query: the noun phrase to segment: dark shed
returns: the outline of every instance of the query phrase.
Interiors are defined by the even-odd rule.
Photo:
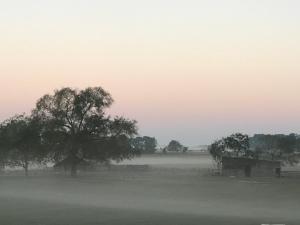
[[[248,177],[253,176],[265,176],[269,177],[274,176],[280,176],[281,168],[281,162],[279,161],[266,160],[262,160],[246,158],[222,157],[222,175],[227,176],[244,176]]]

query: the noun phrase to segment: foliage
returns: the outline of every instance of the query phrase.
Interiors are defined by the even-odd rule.
[[[6,164],[7,164],[8,154],[8,144],[9,146],[7,139],[8,141],[8,135],[6,123],[4,123],[4,122],[0,124],[0,169],[2,170],[4,169]]]
[[[28,175],[28,169],[31,164],[41,163],[44,159],[45,155],[41,146],[41,139],[40,132],[41,128],[39,122],[35,118],[23,115],[17,115],[5,121],[1,125],[1,143],[2,149],[6,149],[5,155],[6,155],[5,159],[7,165],[12,166],[19,166],[24,168],[26,175]]]
[[[228,150],[232,150],[232,153],[237,157],[242,156],[246,156],[246,157],[250,156],[249,145],[249,139],[248,135],[245,135],[240,133],[236,133],[229,136],[224,139],[225,145],[225,146]]]
[[[240,133],[236,133],[229,136],[225,138],[223,138],[212,143],[209,147],[209,151],[212,156],[216,162],[220,163],[221,161],[223,156],[236,157],[253,157],[253,155],[249,148],[249,139],[248,135],[245,135]]]
[[[180,142],[175,140],[171,140],[167,147],[166,148],[167,151],[175,152],[186,151],[186,149]]]
[[[71,162],[71,174],[75,177],[77,170],[77,166],[82,160],[105,161],[110,159],[121,160],[135,156],[139,152],[131,147],[130,139],[137,133],[136,121],[126,119],[122,117],[118,117],[112,118],[105,113],[105,109],[109,108],[113,102],[111,95],[100,87],[95,87],[82,90],[78,90],[69,88],[64,88],[55,91],[53,95],[48,94],[39,99],[33,112],[35,117],[39,120],[43,127],[42,137],[43,143],[51,154],[52,160],[57,162],[67,159]]]
[[[275,160],[282,160],[290,164],[296,164],[299,160],[299,154],[298,154],[300,147],[300,139],[298,135],[294,134],[285,135],[281,134],[270,135],[260,134],[255,134],[250,140],[250,145],[252,149],[257,152],[260,158],[263,158]]]
[[[222,157],[225,153],[225,144],[224,139],[219,140],[215,141],[209,146],[209,151],[213,158],[217,163],[220,163],[222,159]]]
[[[132,139],[131,142],[134,149],[136,149],[142,153],[155,153],[157,145],[157,140],[153,137],[144,136],[142,137],[137,137]]]

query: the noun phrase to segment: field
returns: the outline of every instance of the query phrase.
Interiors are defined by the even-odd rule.
[[[123,162],[122,164],[150,164],[150,169],[145,171],[121,170],[105,170],[93,173],[80,173],[78,178],[70,178],[63,174],[46,173],[33,175],[27,178],[17,174],[4,175],[0,177],[0,225],[94,225],[98,224],[113,225],[150,225],[187,225],[191,224],[216,225],[257,225],[270,223],[292,225],[300,225],[299,209],[300,205],[300,179],[292,178],[251,178],[247,179],[211,176],[210,171],[212,161],[207,155],[189,154],[185,155],[147,156],[130,161]]]

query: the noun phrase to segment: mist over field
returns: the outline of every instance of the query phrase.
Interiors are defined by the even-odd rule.
[[[149,168],[141,170],[130,168],[118,168],[104,169],[94,172],[80,172],[77,178],[70,178],[60,173],[33,171],[31,177],[24,177],[19,174],[9,174],[1,176],[0,185],[0,223],[13,225],[24,224],[43,224],[47,225],[76,224],[155,224],[167,225],[195,224],[236,225],[243,224],[250,225],[268,223],[279,223],[295,225],[299,224],[300,218],[298,211],[299,207],[300,183],[299,178],[242,178],[216,177],[211,175],[212,161],[209,155],[190,153],[186,155],[177,154],[162,156],[157,155],[143,156],[134,160],[123,162],[122,165],[149,165]]]

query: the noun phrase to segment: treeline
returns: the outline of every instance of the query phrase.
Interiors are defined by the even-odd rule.
[[[288,135],[280,134],[271,135],[269,134],[257,134],[250,138],[250,146],[257,156],[261,158],[265,158],[273,160],[283,160],[292,164],[298,163],[300,150],[300,135],[292,133]]]
[[[142,137],[136,137],[131,140],[132,146],[133,148],[137,150],[142,154],[152,154],[160,150],[164,153],[166,154],[168,152],[186,152],[188,151],[188,147],[186,147],[176,140],[171,140],[167,146],[163,148],[158,148],[157,140],[153,137],[144,136]]]
[[[239,157],[260,159],[273,160],[280,160],[287,163],[292,164],[299,163],[300,153],[300,136],[296,134],[288,134],[290,135],[278,134],[274,135],[268,134],[257,134],[252,137],[240,133],[236,133],[224,138],[218,140],[212,143],[209,147],[209,152],[218,163],[220,163],[223,156],[234,157]]]

